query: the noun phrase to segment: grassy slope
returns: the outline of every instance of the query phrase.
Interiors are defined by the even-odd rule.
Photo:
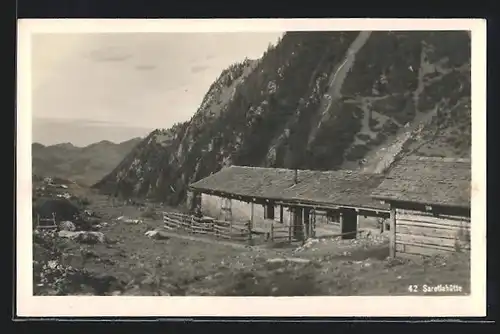
[[[86,245],[54,238],[57,247],[64,255],[57,257],[48,253],[47,248],[35,243],[35,260],[45,264],[49,258],[56,258],[65,266],[87,270],[91,277],[115,277],[118,281],[113,285],[105,287],[101,293],[108,293],[122,289],[124,295],[275,295],[368,295],[407,294],[409,284],[460,284],[468,291],[470,272],[468,256],[459,254],[447,259],[437,259],[425,262],[417,261],[412,262],[390,261],[385,259],[388,254],[387,244],[359,240],[355,243],[344,241],[319,242],[295,252],[293,248],[281,249],[234,247],[211,241],[186,240],[177,238],[165,240],[153,240],[146,237],[145,232],[162,225],[161,221],[147,220],[142,224],[134,225],[106,220],[111,224],[99,230],[110,240],[108,244]],[[140,212],[133,207],[101,208],[104,212],[115,217],[122,214],[129,216],[141,216]],[[311,260],[309,264],[291,263],[267,263],[268,259],[278,257],[298,257]],[[76,286],[65,291],[69,293],[97,293],[89,287]],[[34,286],[38,294],[56,293],[49,284],[43,287]],[[101,206],[95,196],[93,206]],[[93,279],[87,279],[81,282],[88,284]]]

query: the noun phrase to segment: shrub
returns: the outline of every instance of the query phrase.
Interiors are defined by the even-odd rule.
[[[71,198],[70,196],[70,200],[74,202],[74,203],[80,207],[85,207],[91,204],[92,203],[91,200],[86,197],[81,198],[76,196],[72,196]]]
[[[366,141],[364,142],[368,142],[371,138],[369,135],[362,133],[358,134],[357,137],[361,140]]]
[[[88,280],[89,275],[85,270],[81,270],[61,263],[57,260],[50,260],[46,262],[42,262],[35,260],[33,261],[34,283],[34,294],[37,295],[43,294],[58,295],[66,295],[80,292],[82,289],[81,285]]]
[[[34,253],[33,266],[33,289],[35,295],[65,295],[81,291],[81,286],[89,276],[87,272],[83,270],[75,268],[65,263],[63,251],[66,245],[65,240],[57,238],[56,231],[46,231],[40,232],[35,230],[33,233]]]
[[[376,130],[376,128],[379,123],[379,121],[375,118],[371,117],[370,119],[369,117],[369,128],[372,130]]]
[[[352,147],[348,154],[346,155],[346,159],[350,161],[354,161],[359,160],[365,157],[365,155],[369,152],[369,148],[365,145],[354,145],[356,146]]]
[[[376,146],[381,144],[387,139],[387,135],[383,134],[385,133],[379,132],[381,133],[378,133],[375,139],[373,139],[371,144]]]

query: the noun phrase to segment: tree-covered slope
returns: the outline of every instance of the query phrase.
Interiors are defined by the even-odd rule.
[[[390,159],[392,155],[409,152],[413,154],[465,156],[470,155],[470,38],[466,32],[291,32],[284,35],[277,45],[269,48],[259,60],[246,60],[225,70],[210,88],[198,110],[190,120],[167,130],[156,130],[141,143],[108,175],[94,186],[106,192],[118,195],[144,197],[178,205],[184,198],[188,184],[212,173],[229,164],[314,169],[357,168],[361,165],[369,166],[372,161]],[[388,149],[397,142],[397,149]]]

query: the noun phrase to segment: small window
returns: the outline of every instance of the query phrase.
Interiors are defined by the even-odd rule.
[[[275,210],[274,205],[266,205],[265,207],[264,214],[264,218],[267,219],[274,219],[275,215]]]
[[[328,211],[326,217],[327,215],[327,223],[334,224],[338,224],[340,221],[340,213],[336,211]]]

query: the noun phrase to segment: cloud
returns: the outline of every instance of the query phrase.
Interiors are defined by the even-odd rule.
[[[124,52],[124,51],[117,47],[102,47],[104,48],[97,49],[90,52],[89,56],[91,60],[98,62],[122,62],[128,60],[132,55],[128,53]]]
[[[171,126],[175,122],[188,120],[196,111],[210,86],[223,70],[233,63],[244,59],[260,57],[270,42],[276,39],[278,34],[240,33],[217,34],[197,33],[189,34],[163,33],[109,34],[92,33],[88,34],[50,34],[36,37],[32,46],[33,62],[32,103],[34,116],[73,119],[80,123],[78,127],[58,123],[63,132],[50,133],[52,128],[46,128],[48,132],[38,131],[39,136],[49,136],[66,142],[81,136],[80,141],[86,136],[108,138],[106,130],[115,127],[109,123],[95,123],[90,132],[88,127],[83,127],[82,118],[98,121],[122,121],[121,129],[125,126],[150,128]],[[94,129],[98,129],[99,133],[93,134]],[[85,130],[77,133],[76,128]]]
[[[145,64],[141,65],[137,65],[136,64],[135,69],[141,71],[146,71],[156,69],[157,67],[156,65],[148,64]]]
[[[33,121],[40,124],[44,124],[46,123],[63,125],[66,124],[78,124],[82,126],[87,126],[85,125],[94,126],[126,126],[127,124],[123,122],[119,121],[107,120],[100,120],[80,118],[74,118],[68,119],[70,118],[37,117],[33,117]]]
[[[34,118],[32,133],[32,141],[40,143],[44,145],[52,145],[69,141],[74,145],[82,147],[103,140],[108,140],[118,143],[133,138],[146,136],[155,128],[140,127],[136,127],[129,125],[122,125],[118,123],[95,122],[89,121],[70,120],[63,122]]]
[[[210,68],[209,66],[205,65],[197,65],[192,67],[191,68],[191,72],[194,73],[199,73],[204,71]]]

